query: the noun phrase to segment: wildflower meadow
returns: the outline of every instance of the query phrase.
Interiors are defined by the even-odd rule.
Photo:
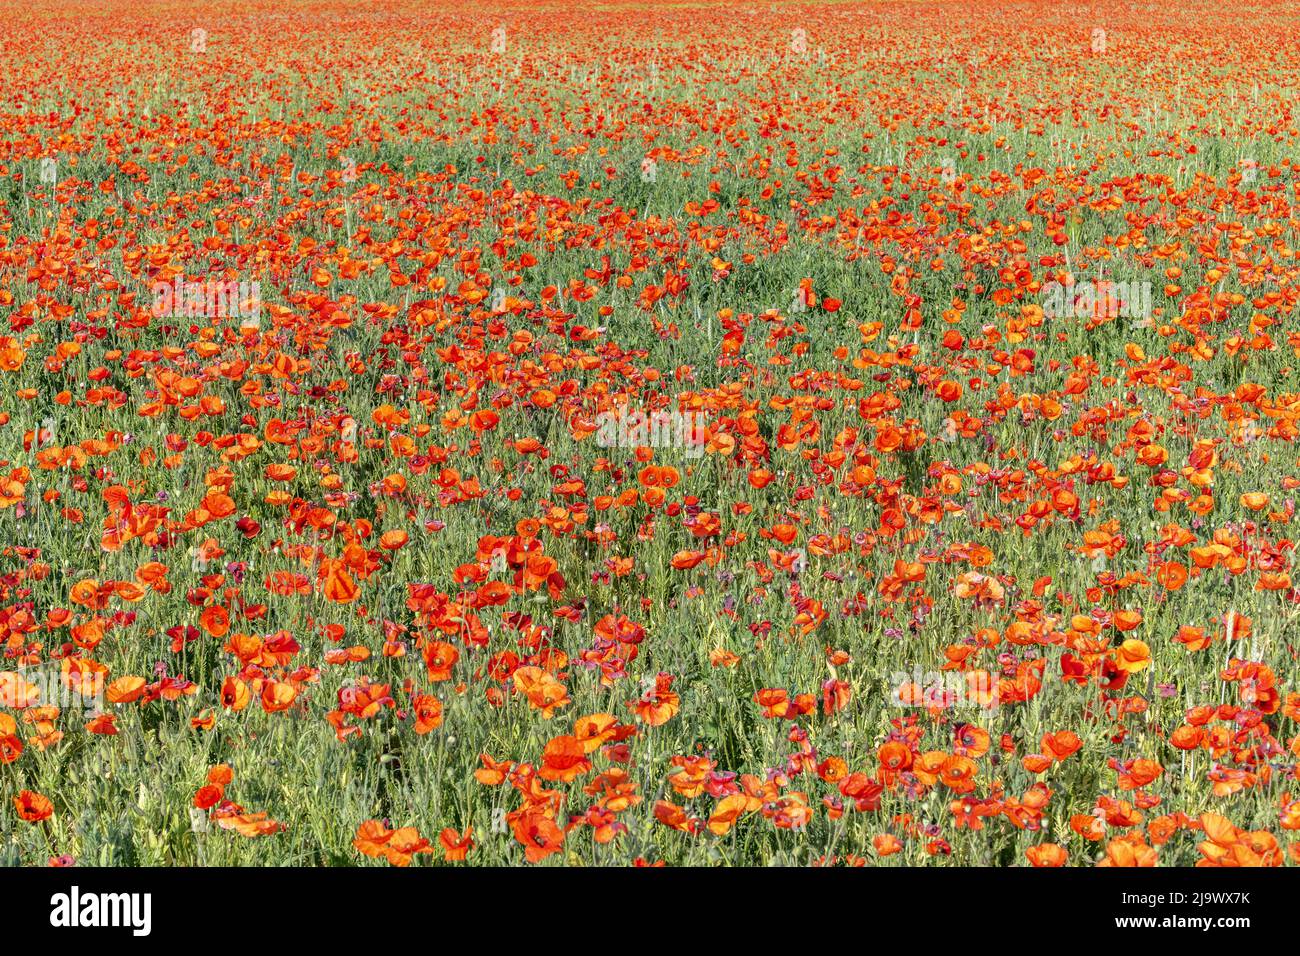
[[[1058,3],[1022,0],[427,2],[312,0],[0,0],[0,863],[25,867],[1280,867],[1300,865],[1300,709],[1294,534],[1300,533],[1300,7],[1282,0]]]

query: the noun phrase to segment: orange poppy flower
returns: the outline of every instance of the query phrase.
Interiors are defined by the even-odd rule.
[[[50,818],[53,814],[53,803],[46,797],[33,791],[24,789],[14,798],[13,802],[18,813],[19,818],[30,823],[35,823]]]
[[[560,851],[566,836],[550,817],[537,810],[528,810],[516,816],[512,824],[512,829],[515,837],[525,848],[525,855],[528,862],[537,863]]]

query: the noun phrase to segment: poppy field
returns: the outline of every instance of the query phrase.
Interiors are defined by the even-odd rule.
[[[1300,490],[1300,10],[1290,3],[785,2],[382,3],[287,0],[4,3],[0,39],[0,862],[13,866],[1283,866],[1300,864],[1297,504]]]

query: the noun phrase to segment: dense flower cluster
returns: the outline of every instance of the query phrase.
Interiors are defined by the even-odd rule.
[[[235,0],[104,5],[61,2],[2,14],[9,50],[0,70],[0,670],[0,860],[13,863],[912,864],[1257,866],[1300,862],[1300,702],[1293,641],[1300,325],[1297,11],[1280,0],[1261,0],[1225,21],[1206,0],[1177,4],[754,3],[514,5]]]

